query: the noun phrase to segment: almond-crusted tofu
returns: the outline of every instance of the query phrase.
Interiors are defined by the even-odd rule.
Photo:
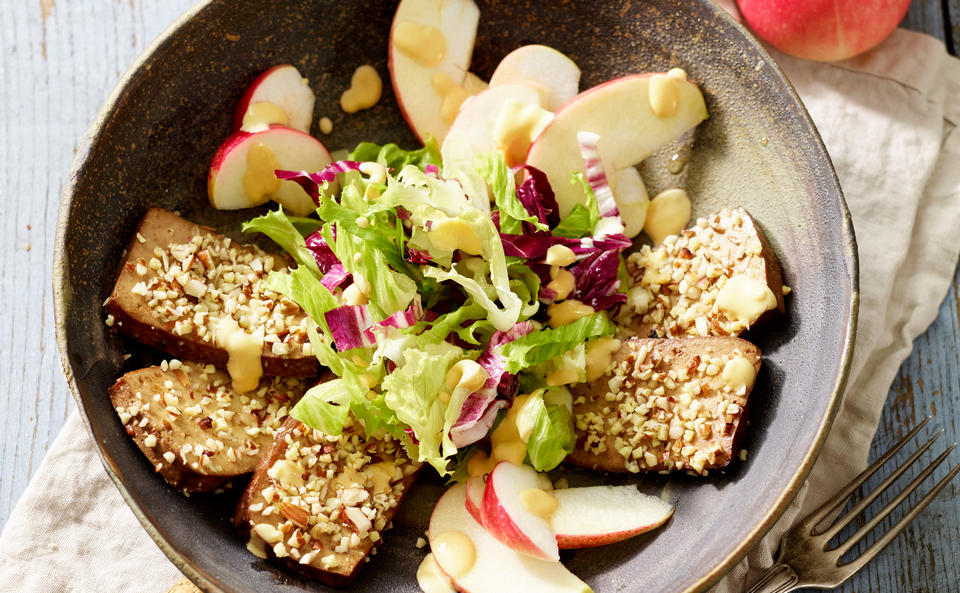
[[[297,304],[283,296],[262,288],[260,282],[271,270],[287,269],[286,257],[267,253],[254,245],[243,245],[160,208],[150,208],[129,245],[114,288],[105,305],[111,324],[121,332],[143,343],[161,349],[178,358],[226,367],[229,353],[215,341],[212,324],[227,316],[237,321],[241,329],[264,329],[261,363],[265,375],[310,377],[319,374],[319,364],[309,347],[306,316]]]
[[[410,461],[400,442],[390,437],[366,438],[359,423],[350,424],[339,437],[327,435],[290,418],[284,425],[271,448],[261,461],[239,503],[234,519],[235,526],[248,540],[248,549],[260,557],[272,557],[296,571],[330,585],[343,585],[353,579],[364,560],[378,544],[421,465]]]
[[[640,337],[737,336],[755,324],[785,310],[780,266],[763,233],[743,207],[721,211],[705,219],[699,219],[695,226],[665,240],[663,244],[654,248],[645,246],[627,258],[627,269],[633,284],[618,321]]]
[[[760,365],[761,355],[758,347],[734,336],[678,339],[635,338],[623,341],[605,374],[595,381],[572,386],[574,419],[577,436],[576,448],[566,460],[583,467],[614,472],[632,472],[684,470],[700,473],[727,465],[734,454],[742,417]]]
[[[269,448],[293,405],[303,394],[307,386],[305,379],[291,378],[264,378],[257,390],[241,395],[232,390],[230,377],[226,373],[194,363],[175,361],[126,373],[108,390],[112,403],[127,431],[161,476],[173,486],[187,492],[212,490],[233,477],[253,472],[260,458]]]

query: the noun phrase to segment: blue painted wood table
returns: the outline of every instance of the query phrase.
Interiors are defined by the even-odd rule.
[[[106,2],[102,0],[37,1],[0,0],[0,104],[5,114],[0,120],[0,248],[4,264],[0,269],[0,521],[2,525],[74,405],[62,377],[53,332],[50,266],[58,203],[76,144],[122,72],[163,28],[193,4],[193,0]],[[890,392],[874,447],[874,455],[892,443],[907,425],[928,414],[947,431],[947,442],[960,440],[960,270],[933,326],[916,341],[913,353],[903,365]],[[909,530],[841,590],[847,592],[960,592],[960,485],[953,483]],[[953,54],[960,43],[960,0],[915,0],[902,26],[931,34],[944,42]]]

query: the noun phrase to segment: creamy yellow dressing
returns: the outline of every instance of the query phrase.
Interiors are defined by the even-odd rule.
[[[418,584],[423,593],[457,593],[449,578],[440,568],[432,552],[426,556],[418,567],[416,574]]]
[[[261,143],[256,143],[248,149],[246,157],[246,168],[242,180],[244,188],[253,205],[258,205],[268,201],[269,195],[280,188],[281,180],[276,177],[275,171],[280,168],[279,162],[271,149]]]
[[[285,110],[281,107],[273,103],[272,102],[255,102],[249,105],[244,115],[241,129],[245,131],[258,131],[267,129],[271,124],[288,125],[289,119]]]
[[[482,255],[483,249],[480,239],[469,225],[460,219],[448,219],[434,222],[427,234],[432,245],[438,249],[451,250],[459,250],[470,255]]]
[[[446,42],[442,31],[434,27],[416,24],[408,21],[404,21],[397,24],[393,31],[392,40],[397,49],[409,57],[426,67],[434,67],[442,62],[446,54]]]
[[[562,368],[553,370],[547,373],[545,377],[546,384],[549,386],[561,386],[579,382],[580,378],[580,374],[578,370],[574,368]]]
[[[663,191],[652,199],[648,207],[646,220],[643,229],[651,239],[655,245],[660,244],[668,236],[677,234],[686,227],[689,222],[692,211],[691,203],[687,192],[679,188],[674,188]]]
[[[722,378],[724,382],[731,390],[735,391],[743,387],[749,388],[754,382],[756,375],[756,371],[752,362],[743,356],[738,355],[730,359],[724,366],[722,373]]]
[[[748,325],[753,323],[765,312],[774,309],[777,305],[776,297],[766,284],[749,276],[738,274],[729,278],[717,294],[716,303],[718,310],[724,313],[730,320],[743,322]]]
[[[379,101],[382,93],[382,82],[376,70],[371,65],[361,65],[355,71],[351,80],[351,86],[341,95],[340,102],[341,109],[348,114],[372,107]]]
[[[212,331],[215,342],[228,352],[227,370],[232,379],[232,387],[239,393],[249,392],[257,388],[263,373],[262,369],[261,356],[263,345],[264,330],[261,326],[254,334],[250,334],[241,329],[235,320],[230,317],[225,317],[212,324]]]
[[[574,263],[576,260],[576,255],[572,249],[564,245],[552,245],[547,251],[545,258],[545,264],[552,266],[567,266]]]
[[[332,120],[328,117],[325,116],[320,118],[319,123],[319,128],[322,134],[330,134],[333,130],[333,124]]]
[[[666,118],[671,117],[677,113],[679,108],[679,96],[676,78],[663,74],[657,74],[651,77],[648,90],[648,97],[651,109],[656,116],[660,118]]]
[[[373,489],[375,493],[384,492],[388,492],[392,482],[396,473],[396,466],[393,462],[387,461],[382,461],[368,466],[367,470],[373,483]]]
[[[554,114],[536,105],[525,104],[515,99],[510,99],[505,102],[494,126],[493,135],[497,147],[503,154],[508,166],[516,166],[524,162],[531,143],[550,122]]]
[[[555,266],[551,271],[552,280],[547,284],[547,288],[555,292],[555,301],[561,301],[567,298],[575,288],[576,280],[574,276],[570,271]]]
[[[551,493],[539,488],[527,488],[520,492],[520,501],[524,508],[532,514],[545,520],[549,520],[558,507],[559,503],[556,497]]]
[[[431,77],[431,85],[442,96],[441,111],[441,117],[446,123],[451,124],[455,120],[461,106],[473,94],[444,73],[434,73]]]
[[[472,541],[463,533],[459,531],[448,531],[431,538],[431,549],[438,563],[449,576],[455,579],[465,576],[474,566],[476,559],[476,550]]]
[[[620,340],[609,337],[603,337],[592,341],[586,346],[586,364],[585,368],[587,380],[593,381],[601,377],[611,365],[613,354],[617,352],[621,346]]]
[[[579,319],[595,312],[592,307],[577,300],[565,300],[562,302],[549,305],[547,311],[549,319],[549,325],[553,328],[561,327],[569,324]]]

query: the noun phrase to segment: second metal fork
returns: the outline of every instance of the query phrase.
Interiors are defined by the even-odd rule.
[[[777,562],[750,588],[748,593],[786,593],[804,587],[824,589],[836,588],[862,568],[896,537],[960,471],[960,466],[955,467],[894,525],[858,556],[846,563],[841,563],[841,558],[917,488],[945,459],[957,444],[953,444],[935,459],[892,500],[848,539],[832,549],[827,548],[829,542],[860,514],[925,452],[944,431],[939,431],[915,452],[875,489],[830,525],[818,530],[818,526],[835,517],[850,496],[871,476],[913,438],[928,421],[929,416],[852,481],[821,506],[790,529],[783,537]]]

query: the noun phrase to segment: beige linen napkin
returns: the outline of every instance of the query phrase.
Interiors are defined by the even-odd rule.
[[[947,57],[941,44],[926,36],[899,30],[878,49],[856,60],[834,65],[813,64],[776,55],[809,109],[835,162],[853,217],[860,248],[862,301],[857,345],[848,392],[835,427],[804,491],[769,535],[716,589],[722,593],[742,590],[744,577],[755,578],[761,567],[769,565],[779,536],[800,511],[820,501],[835,487],[836,481],[864,466],[883,403],[898,368],[910,351],[912,340],[932,322],[952,276],[960,248],[955,229],[960,228],[960,135],[954,130],[960,116],[960,61]],[[113,593],[163,593],[180,575],[144,533],[102,469],[81,420],[74,414],[53,445],[0,535],[0,592]]]
[[[834,164],[854,222],[860,260],[861,304],[855,351],[844,401],[824,448],[802,492],[758,546],[715,587],[712,593],[732,593],[741,591],[771,565],[781,536],[797,518],[806,515],[867,465],[868,452],[880,418],[886,396],[899,367],[911,351],[912,341],[932,323],[953,276],[960,250],[960,131],[960,61],[947,55],[942,44],[931,37],[899,29],[881,45],[867,54],[836,64],[821,64],[796,59],[771,49],[771,53],[799,93],[822,136]],[[738,17],[728,0],[720,3]]]

